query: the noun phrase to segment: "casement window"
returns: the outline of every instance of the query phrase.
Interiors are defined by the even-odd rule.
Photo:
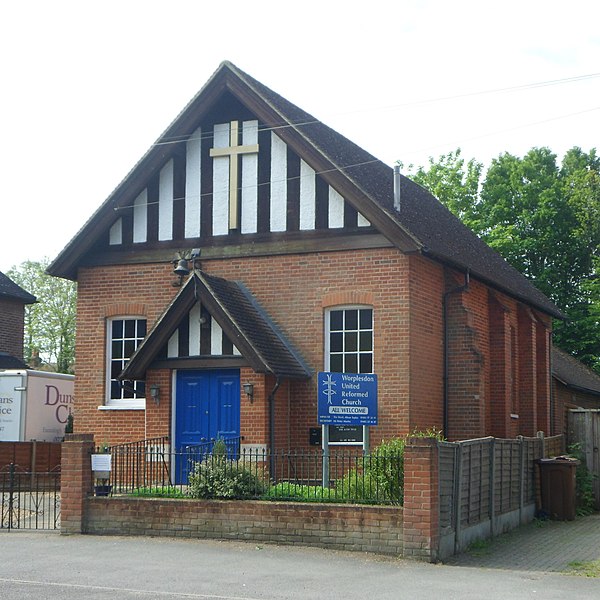
[[[107,320],[107,381],[106,406],[114,408],[145,408],[145,382],[140,380],[126,381],[120,381],[118,377],[137,348],[146,335],[146,319],[133,317],[118,317]]]
[[[349,373],[374,373],[373,335],[373,308],[366,306],[348,306],[328,309],[325,314],[325,371]],[[331,426],[329,434],[331,444],[361,444],[363,439],[363,427],[337,427]]]

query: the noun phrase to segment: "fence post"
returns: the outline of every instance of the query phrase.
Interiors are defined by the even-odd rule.
[[[66,434],[62,447],[61,472],[61,534],[82,533],[85,514],[85,500],[92,492],[92,483],[91,456],[94,446],[94,439],[93,434]]]
[[[524,446],[525,442],[523,436],[518,436],[517,439],[519,443],[519,459],[520,463],[519,474],[519,525],[523,524],[524,497],[525,481],[525,450]]]
[[[9,466],[9,485],[8,496],[9,500],[8,505],[8,530],[12,530],[11,529],[13,525],[14,507],[14,499],[15,477],[15,463],[11,462]]]
[[[540,450],[541,458],[546,458],[546,446],[544,432],[542,431],[537,431],[537,436],[540,441]]]
[[[490,530],[491,537],[495,537],[496,533],[496,454],[495,450],[496,446],[496,439],[491,437],[489,448],[489,490]]]
[[[454,529],[454,553],[458,552],[461,542],[462,516],[462,488],[463,458],[463,446],[459,441],[455,447],[455,461],[453,489],[453,507]]]
[[[439,542],[440,538],[439,523],[440,518],[439,513],[440,504],[439,495],[439,460],[438,441],[434,438],[427,438],[409,437],[404,453],[404,510],[403,521],[404,557],[437,562],[439,555]]]

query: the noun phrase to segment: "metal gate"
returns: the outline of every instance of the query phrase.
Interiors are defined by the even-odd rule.
[[[30,529],[53,530],[60,528],[60,470],[39,473],[21,470],[16,464],[12,463],[0,469],[0,529]]]

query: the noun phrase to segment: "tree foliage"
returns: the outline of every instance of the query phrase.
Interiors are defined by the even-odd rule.
[[[411,176],[430,191],[468,226],[528,278],[560,308],[568,319],[554,323],[554,336],[556,344],[600,372],[600,278],[600,160],[593,148],[588,154],[575,146],[567,152],[559,165],[556,155],[547,148],[532,148],[523,158],[505,153],[493,160],[483,178],[480,164],[472,160],[465,164],[458,151],[430,159],[428,168],[419,167]]]
[[[76,300],[76,287],[75,283],[48,275],[45,271],[49,263],[48,258],[41,261],[25,261],[20,266],[11,268],[7,273],[10,278],[27,291],[37,297],[37,303],[25,306],[24,341],[25,360],[29,365],[38,353],[41,359],[55,370],[62,373],[72,373],[74,362]]]

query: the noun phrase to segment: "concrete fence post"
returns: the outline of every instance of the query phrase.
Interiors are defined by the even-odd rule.
[[[81,533],[83,529],[85,506],[85,499],[92,493],[93,483],[90,457],[94,447],[94,434],[66,434],[62,445],[61,474],[61,534],[68,534]]]
[[[404,557],[436,562],[439,556],[440,531],[439,474],[438,441],[434,438],[409,437],[404,452],[404,513],[403,517]]]

